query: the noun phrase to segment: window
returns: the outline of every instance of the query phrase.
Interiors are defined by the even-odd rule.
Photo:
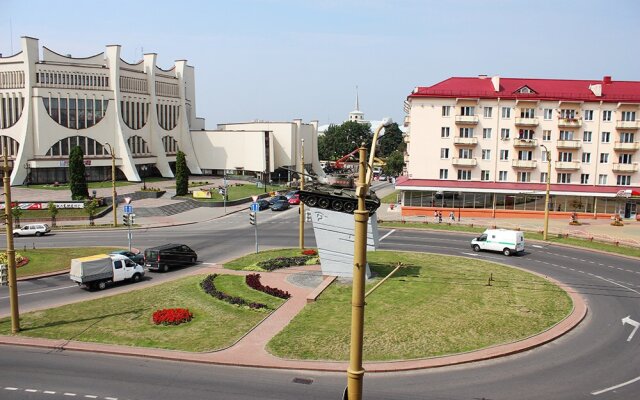
[[[529,150],[520,150],[522,151],[518,151],[518,160],[532,160],[532,154],[533,152]]]
[[[541,161],[543,162],[547,162],[548,160],[548,152],[543,150],[541,150]]]
[[[451,106],[442,106],[442,116],[446,116],[446,117],[450,116],[450,114]]]
[[[573,131],[567,131],[561,130],[559,134],[559,140],[564,141],[574,140],[573,139]]]
[[[439,175],[440,177],[440,179],[448,179],[448,169],[440,169]]]
[[[450,128],[448,127],[442,127],[441,130],[441,137],[444,138],[448,138],[450,135]]]
[[[593,110],[585,110],[584,113],[584,117],[585,121],[591,121],[593,120],[593,116],[594,114]]]
[[[598,178],[598,184],[602,185],[606,185],[607,183],[607,175],[603,174],[600,174]]]
[[[569,173],[558,173],[557,176],[557,183],[571,183],[571,174]]]
[[[570,109],[561,109],[560,112],[559,117],[565,119],[575,119],[576,117],[576,110]]]
[[[484,117],[487,118],[492,118],[492,107],[484,107]]]
[[[571,162],[572,160],[572,153],[568,152],[559,152],[558,157],[558,161],[563,162]]]
[[[628,132],[624,132],[620,133],[620,142],[625,143],[633,143],[634,141],[634,133]]]
[[[543,141],[550,141],[551,139],[551,130],[543,130]]]
[[[618,162],[621,164],[632,164],[632,154],[620,154],[619,157]]]
[[[488,139],[491,138],[492,133],[492,129],[490,128],[483,128],[483,137],[484,139]]]
[[[590,163],[590,155],[592,155],[588,152],[583,152],[582,155],[582,162],[585,163]]]
[[[530,172],[518,172],[517,177],[517,181],[520,182],[530,182]]]
[[[541,172],[540,175],[540,182],[542,183],[546,183],[547,181],[548,176],[546,172]]]
[[[472,149],[468,149],[464,148],[463,149],[459,149],[459,158],[465,159],[469,159],[473,158],[472,153]]]
[[[471,180],[471,170],[458,170],[458,180]]]
[[[601,132],[601,142],[604,143],[609,143],[610,141],[610,132]]]
[[[592,132],[590,131],[584,131],[583,134],[583,142],[588,143],[590,143],[592,140]]]
[[[617,176],[617,185],[623,186],[627,186],[631,185],[631,176],[629,175],[621,175]]]
[[[622,121],[635,121],[636,119],[636,115],[635,111],[623,111],[622,114]]]
[[[583,174],[585,173],[581,174],[581,184],[588,184],[589,178],[589,174]]]
[[[449,148],[441,148],[441,152],[440,157],[442,159],[448,159],[449,157]]]
[[[612,113],[612,111],[608,110],[606,110],[602,112],[603,119],[601,120],[606,121],[611,121]]]
[[[509,107],[502,107],[501,110],[501,114],[503,119],[507,119],[510,118],[510,114],[511,108]]]
[[[509,154],[509,150],[503,150],[505,149],[501,150],[500,151],[500,161],[501,159],[503,161],[508,160]]]
[[[461,109],[461,114],[459,115],[466,116],[473,116],[475,111],[475,108],[471,106],[462,106]]]
[[[491,150],[489,149],[483,149],[482,152],[482,159],[485,160],[490,160],[491,158]]]
[[[510,130],[507,128],[502,128],[501,131],[501,139],[504,140],[508,140],[510,135]]]
[[[488,170],[482,170],[481,173],[481,180],[484,181],[488,181],[490,178],[490,171]]]
[[[528,140],[530,140],[534,138],[535,131],[532,129],[520,129],[519,132],[519,139]]]
[[[543,111],[544,119],[547,120],[551,120],[553,116],[553,110],[551,109],[544,109]]]
[[[523,108],[522,110],[521,108],[520,117],[523,118],[534,118],[535,116],[535,109],[531,108]]]
[[[609,154],[607,153],[601,153],[600,156],[600,163],[606,164],[607,162],[608,164]]]
[[[499,171],[499,176],[498,180],[501,181],[506,181],[508,176],[507,171]]]
[[[470,138],[473,137],[473,128],[460,128],[459,133],[460,131],[460,137],[466,138]]]

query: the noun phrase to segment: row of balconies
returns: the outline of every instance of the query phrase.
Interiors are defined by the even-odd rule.
[[[622,173],[632,173],[638,171],[638,163],[612,163],[612,171]],[[555,161],[554,166],[556,170],[580,170],[582,162],[577,161]],[[519,169],[535,169],[537,166],[537,160],[525,160],[511,159],[511,167]],[[473,167],[477,166],[478,162],[476,158],[452,158],[452,165],[462,167]]]
[[[640,149],[640,142],[613,142],[613,149],[616,151],[623,151],[627,152],[632,151],[636,151]],[[582,141],[578,140],[558,140],[556,143],[556,148],[561,149],[580,149],[582,146]],[[476,146],[478,143],[478,137],[461,137],[457,136],[453,138],[453,144],[459,146]],[[536,139],[514,139],[513,143],[513,147],[520,148],[534,148],[538,147],[538,143]]]
[[[582,118],[558,118],[558,128],[580,128],[582,125]],[[459,125],[477,125],[479,122],[479,117],[476,115],[455,115],[455,123]],[[522,127],[535,127],[539,125],[538,117],[526,118],[521,118],[515,117],[515,125]],[[618,120],[616,123],[616,128],[621,130],[626,129],[626,130],[633,129],[640,129],[640,121],[626,121]]]

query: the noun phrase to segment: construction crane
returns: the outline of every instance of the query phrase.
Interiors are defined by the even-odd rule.
[[[334,167],[337,169],[343,169],[344,167],[344,162],[352,156],[356,154],[359,150],[359,148],[356,148],[356,149],[346,155],[335,161]]]

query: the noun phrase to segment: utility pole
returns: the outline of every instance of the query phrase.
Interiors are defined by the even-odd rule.
[[[16,275],[17,273],[16,269],[15,252],[13,238],[13,220],[11,210],[11,192],[9,171],[10,171],[8,160],[8,150],[6,146],[3,149],[4,160],[3,165],[3,180],[5,195],[5,209],[4,207],[6,222],[6,247],[8,275],[8,280],[10,295],[11,321],[11,331],[13,335],[20,331],[17,283]]]
[[[549,211],[550,189],[550,184],[551,162],[551,153],[544,144],[541,144],[541,147],[543,147],[546,153],[547,165],[548,163],[547,170],[546,185],[545,206],[544,223],[543,240],[548,240]]]
[[[304,230],[305,214],[304,203],[300,201],[299,210],[299,244],[300,250],[304,250]],[[304,176],[305,171],[304,164],[304,139],[301,139],[301,160],[300,183],[300,190],[304,190],[304,183],[305,179]]]
[[[104,144],[109,147],[109,151],[111,156],[112,166],[111,164],[112,186],[112,201],[113,219],[113,223],[114,227],[118,227],[117,216],[117,199],[116,184],[116,180],[115,155],[112,147],[108,142]]]

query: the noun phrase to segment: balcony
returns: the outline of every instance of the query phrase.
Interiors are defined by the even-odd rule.
[[[560,161],[556,161],[555,164],[555,169],[558,170],[576,170],[580,169],[580,162],[576,161],[564,162]]]
[[[452,158],[452,165],[457,166],[463,166],[467,167],[472,166],[472,167],[477,165],[477,162],[476,158]]]
[[[556,146],[559,149],[577,149],[581,148],[581,141],[575,140],[558,140]]]
[[[640,142],[614,142],[614,150],[617,151],[637,151],[640,147]]]
[[[407,114],[404,118],[404,127],[408,127],[410,124],[410,116],[408,115]]]
[[[531,147],[532,148],[537,147],[537,140],[535,139],[514,139],[513,146],[519,148],[525,147],[527,148]]]
[[[617,120],[616,123],[616,128],[621,130],[628,129],[639,129],[640,127],[640,121],[629,121]]]
[[[455,123],[461,125],[476,125],[479,121],[479,120],[478,116],[474,115],[469,116],[465,115],[456,115],[455,118]]]
[[[529,127],[533,127],[538,126],[538,118],[535,117],[531,118],[517,118],[516,116],[515,120],[515,124],[516,126]]]
[[[453,141],[454,145],[465,146],[476,146],[478,143],[478,139],[475,137],[461,137],[457,136],[453,138]]]
[[[582,120],[577,118],[559,118],[558,121],[558,127],[561,128],[580,128],[582,125]]]
[[[613,163],[612,170],[613,172],[626,173],[633,173],[638,171],[638,163],[627,163],[629,164],[621,163]]]
[[[409,134],[405,134],[404,133],[403,138],[404,143],[410,143],[410,136]]]
[[[537,164],[536,160],[523,160],[513,159],[512,162],[512,167],[514,168],[531,169],[536,168],[536,164]]]

